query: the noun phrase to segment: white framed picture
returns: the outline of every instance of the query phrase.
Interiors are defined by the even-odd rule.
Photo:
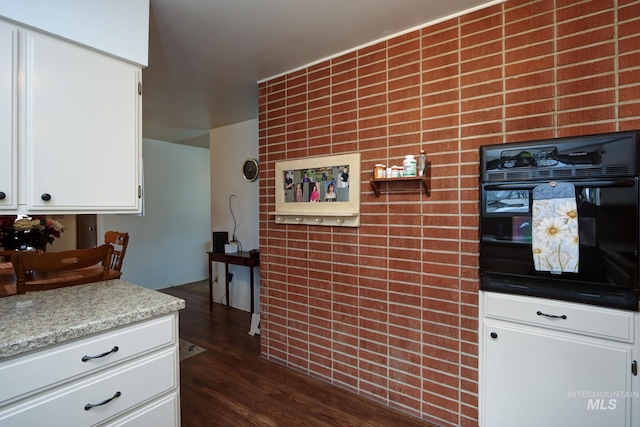
[[[276,188],[275,201],[275,221],[279,223],[292,224],[309,224],[333,226],[359,226],[360,202],[360,153],[347,154],[309,158],[278,162],[275,166],[275,184]]]

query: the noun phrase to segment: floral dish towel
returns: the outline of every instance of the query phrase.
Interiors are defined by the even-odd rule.
[[[565,272],[577,273],[579,265],[579,248],[577,207],[574,184],[569,183],[552,183],[537,186],[533,190],[532,223],[532,247],[535,271],[547,271],[558,274]]]

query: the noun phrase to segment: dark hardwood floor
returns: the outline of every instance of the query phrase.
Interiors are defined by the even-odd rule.
[[[183,427],[228,426],[360,426],[434,427],[433,425],[320,381],[259,357],[259,335],[249,336],[250,313],[216,304],[213,313],[209,313],[207,296],[175,286],[161,291],[186,300],[186,308],[180,312],[180,336],[185,339],[206,349],[206,351],[181,362],[181,414]]]

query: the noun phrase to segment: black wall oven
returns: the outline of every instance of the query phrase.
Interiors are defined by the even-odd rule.
[[[586,136],[484,146],[480,150],[481,173],[480,246],[481,289],[491,291],[549,298],[638,311],[639,194],[640,132],[633,131]],[[578,220],[578,272],[539,271],[535,269],[532,250],[532,221],[533,189],[540,185],[555,185],[561,181],[574,185]]]

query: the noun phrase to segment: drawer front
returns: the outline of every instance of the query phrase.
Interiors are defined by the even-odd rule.
[[[25,427],[44,425],[57,421],[61,422],[67,427],[86,427],[101,423],[163,393],[177,389],[178,382],[177,365],[178,354],[176,348],[173,347],[103,372],[104,373],[75,382],[66,387],[55,389],[14,405],[0,413],[0,426]],[[107,403],[87,409],[86,404],[97,405],[110,399],[114,398]]]
[[[27,394],[101,368],[107,367],[123,360],[176,342],[176,315],[172,314],[115,330],[42,350],[23,356],[18,356],[0,364],[0,384],[11,385],[7,387],[0,387],[0,404]],[[96,356],[109,353],[102,357],[82,361],[84,356]],[[111,352],[115,347],[119,348],[115,352]]]
[[[621,310],[604,308],[581,304],[539,298],[510,295],[487,292],[482,292],[483,313],[485,317],[543,327],[563,331],[616,340],[630,343],[634,343],[634,319],[637,313]]]
[[[110,422],[104,425],[104,427],[176,427],[180,426],[179,407],[179,399],[178,392],[176,391],[153,402],[135,411],[120,418],[116,421]]]

